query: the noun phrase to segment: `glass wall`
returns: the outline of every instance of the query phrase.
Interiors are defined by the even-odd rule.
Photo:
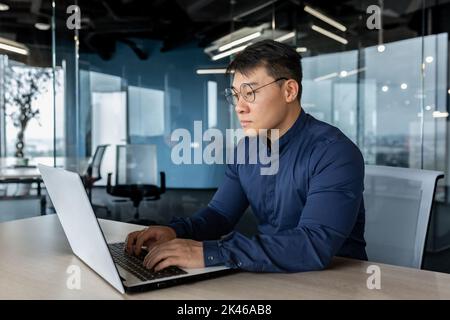
[[[51,60],[45,51],[38,46],[27,46],[15,41],[5,50],[0,50],[0,105],[1,109],[0,126],[1,157],[16,158],[20,164],[22,159],[31,159],[37,157],[53,157],[55,148],[54,125],[61,127],[63,118],[54,118],[55,102],[58,111],[64,113],[62,102],[64,95],[64,70],[58,66],[55,70],[55,87]],[[63,137],[58,134],[56,148],[61,150]],[[24,49],[20,54],[10,50],[15,50],[16,46]],[[7,42],[6,38],[0,38],[0,47],[2,42]],[[47,49],[51,51],[51,43]]]
[[[302,105],[308,112],[317,118],[335,125],[339,128],[361,148],[367,164],[373,164],[404,167],[445,170],[445,151],[447,90],[447,69],[448,35],[447,33],[392,42],[384,45],[384,51],[380,53],[377,46],[355,50],[303,58],[304,78],[303,82],[304,90]],[[422,44],[427,49],[422,63]],[[442,65],[437,67],[438,61],[442,61]]]
[[[30,115],[39,111],[27,124],[23,133],[24,144],[23,153],[25,157],[53,157],[54,151],[53,126],[57,125],[56,146],[57,152],[61,152],[64,148],[63,142],[64,138],[61,129],[63,125],[63,117],[56,117],[57,123],[54,123],[53,101],[56,97],[56,111],[59,115],[64,113],[63,103],[64,93],[64,74],[62,68],[57,68],[56,73],[56,95],[53,94],[52,68],[40,68],[19,64],[14,61],[9,61],[7,68],[10,68],[9,80],[6,84],[5,97],[8,100],[24,92],[19,89],[14,87],[18,85],[17,80],[21,83],[27,83],[32,85],[32,79],[37,79],[36,83],[40,87],[30,104]],[[17,153],[17,138],[21,130],[20,119],[22,113],[17,110],[17,105],[11,103],[5,103],[5,137],[6,141],[5,150],[6,157],[15,157]],[[26,91],[31,92],[32,88],[26,88]],[[38,75],[41,71],[45,76]]]
[[[105,156],[103,169],[105,177],[107,172],[114,172],[115,160],[115,146],[126,143],[153,144],[157,146],[158,162],[158,170],[167,172],[167,186],[177,188],[216,188],[224,171],[223,166],[212,166],[200,164],[192,165],[176,165],[171,160],[171,152],[174,142],[170,140],[173,130],[182,128],[187,129],[192,135],[192,148],[203,148],[202,139],[194,136],[194,121],[200,121],[202,130],[214,127],[225,131],[230,125],[230,110],[222,93],[228,82],[224,75],[197,75],[196,70],[201,67],[214,66],[199,48],[189,45],[178,51],[159,53],[160,43],[152,41],[140,41],[141,45],[154,52],[150,60],[140,60],[127,45],[118,45],[115,56],[106,62],[95,54],[80,54],[80,76],[82,81],[80,95],[80,111],[82,115],[84,129],[80,131],[81,147],[87,155],[92,154],[98,144],[110,144]]]
[[[18,7],[11,1],[9,11],[0,11],[0,125],[1,156],[19,164],[16,155],[22,153],[24,158],[46,157],[79,171],[100,144],[109,144],[103,168],[103,177],[115,169],[115,146],[126,143],[157,145],[158,171],[166,171],[168,188],[215,188],[220,184],[224,170],[223,164],[175,164],[170,157],[175,142],[170,139],[173,131],[182,128],[189,130],[192,155],[204,149],[208,143],[194,129],[197,120],[201,129],[216,128],[221,131],[238,126],[232,107],[227,104],[223,92],[231,80],[222,73],[204,74],[198,69],[225,68],[234,55],[219,45],[249,34],[252,39],[229,47],[237,52],[244,45],[267,37],[290,44],[302,54],[303,76],[302,106],[311,115],[337,126],[361,148],[367,164],[373,164],[441,170],[447,174],[437,194],[440,201],[446,201],[449,169],[448,148],[448,100],[450,94],[448,82],[449,1],[359,1],[329,4],[322,1],[310,1],[307,5],[293,1],[220,2],[184,1],[150,3],[139,1],[93,3],[85,1],[45,1],[32,7],[36,15],[25,26],[19,15],[31,10],[27,7]],[[39,91],[28,105],[32,116],[19,140],[20,125],[16,120],[21,107],[11,99],[19,69],[39,83],[37,73],[48,73],[47,80],[38,85]],[[331,24],[320,17],[320,13],[337,22]]]
[[[233,108],[226,103],[222,92],[231,80],[223,74],[197,74],[198,69],[226,67],[233,54],[218,57],[216,44],[238,34],[257,30],[261,39],[271,37],[294,46],[303,56],[303,108],[317,118],[336,125],[360,147],[367,163],[448,171],[447,143],[448,103],[448,26],[443,14],[449,10],[447,2],[382,1],[372,2],[360,0],[345,7],[338,5],[333,7],[314,1],[305,6],[282,2],[246,4],[224,4],[216,25],[207,19],[214,9],[206,5],[200,8],[181,5],[174,10],[185,11],[191,21],[200,23],[208,20],[211,26],[195,34],[203,40],[192,39],[173,44],[163,39],[157,40],[135,29],[138,14],[132,5],[98,7],[90,3],[47,2],[39,9],[40,15],[47,14],[46,23],[37,18],[35,24],[42,24],[26,35],[13,28],[7,12],[0,12],[0,38],[17,52],[0,49],[0,93],[2,107],[0,126],[1,157],[13,157],[21,153],[27,158],[41,157],[70,158],[77,168],[91,156],[99,144],[110,144],[105,160],[104,173],[115,171],[115,145],[126,143],[149,143],[157,145],[159,170],[167,171],[167,186],[177,188],[213,188],[219,185],[224,170],[222,165],[175,165],[170,157],[174,142],[169,139],[175,129],[184,128],[190,131],[192,152],[204,149],[206,143],[194,133],[194,121],[201,121],[202,130],[213,127],[222,130],[238,127]],[[31,117],[22,131],[17,119],[20,114],[18,105],[9,102],[18,70],[41,83],[29,106]],[[106,31],[93,24],[96,12],[103,12],[118,23]],[[337,26],[325,22],[314,11],[324,14],[338,22]],[[47,79],[38,80],[37,73],[47,73]],[[122,20],[119,8],[124,10]]]

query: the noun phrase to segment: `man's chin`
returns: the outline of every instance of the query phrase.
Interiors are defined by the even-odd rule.
[[[254,128],[250,128],[246,127],[247,128],[241,128],[244,130],[244,134],[247,136],[251,137],[259,135],[258,134],[258,130]]]

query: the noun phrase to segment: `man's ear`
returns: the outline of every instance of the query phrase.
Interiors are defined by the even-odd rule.
[[[290,103],[296,100],[299,93],[299,85],[296,80],[290,79],[286,81],[285,86],[285,99],[287,103]]]

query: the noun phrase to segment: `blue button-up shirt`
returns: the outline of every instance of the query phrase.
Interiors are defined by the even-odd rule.
[[[178,237],[187,238],[203,241],[204,261],[206,266],[224,264],[233,268],[239,268],[250,271],[273,272],[294,272],[324,269],[335,255],[367,260],[365,249],[364,231],[365,213],[363,200],[364,160],[357,146],[338,129],[314,118],[302,110],[300,115],[294,124],[279,140],[279,169],[275,175],[261,175],[260,164],[228,164],[224,180],[207,207],[189,218],[177,218],[169,225],[175,229]],[[232,230],[249,204],[258,221],[258,234],[251,239]]]

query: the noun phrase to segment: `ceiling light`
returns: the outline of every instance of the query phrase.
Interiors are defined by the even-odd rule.
[[[335,72],[322,76],[318,77],[313,80],[316,82],[321,81],[333,78],[338,76],[338,73],[336,72]]]
[[[226,72],[226,68],[217,68],[215,69],[198,69],[197,68],[196,73],[200,75],[209,74],[225,74]]]
[[[364,66],[363,68],[355,69],[347,72],[346,76],[350,76],[358,73],[361,72],[365,71],[366,69]]]
[[[449,116],[449,113],[448,112],[434,111],[432,114],[433,117],[436,118],[445,118]]]
[[[0,3],[0,11],[8,11],[10,9],[9,5],[2,3]]]
[[[309,13],[314,16],[340,30],[344,32],[348,29],[345,26],[338,22],[333,19],[330,18],[316,10],[306,5],[304,8],[304,11]]]
[[[225,51],[235,46],[246,42],[259,37],[263,34],[262,33],[258,31],[249,35],[233,41],[224,45],[219,47],[217,51],[221,52]]]
[[[432,63],[433,61],[433,57],[431,56],[427,56],[425,59],[426,62],[428,63]]]
[[[448,93],[450,96],[450,90],[449,88]]]
[[[383,92],[387,92],[389,89],[389,87],[385,85],[384,86],[383,85],[381,89]]]
[[[17,42],[0,37],[0,49],[3,50],[23,55],[27,55],[30,53],[29,52],[28,48],[24,45]]]
[[[401,87],[402,90],[408,89],[406,88],[408,87],[406,83],[402,83],[400,87]]]
[[[297,47],[296,50],[296,52],[301,53],[307,52],[307,48],[305,47]]]
[[[339,73],[335,72],[321,76],[318,77],[313,80],[316,82],[321,81],[333,78],[338,76],[342,78],[357,74],[358,73],[366,70],[366,68],[358,68],[360,69],[356,69],[348,71],[344,70]]]
[[[34,24],[35,28],[37,28],[37,29],[42,31],[46,31],[50,29],[50,25],[47,23],[38,22]]]
[[[248,45],[245,45],[238,47],[235,48],[221,53],[213,56],[212,59],[213,60],[215,61],[241,51],[245,49],[246,47],[250,45],[251,44],[246,44]]]
[[[226,51],[246,44],[250,41],[255,41],[254,39],[261,37],[267,38],[264,31],[270,27],[270,23],[267,22],[253,27],[244,27],[225,35],[214,41],[209,44],[203,51],[211,58],[215,55],[219,54]]]
[[[274,39],[274,41],[281,42],[283,42],[291,38],[295,37],[296,33],[295,31],[288,33],[284,35]]]
[[[349,42],[344,38],[339,36],[318,26],[314,25],[312,25],[311,29],[322,34],[334,40],[346,45]]]
[[[383,45],[379,45],[377,48],[378,52],[382,53],[383,52],[385,51],[385,46]]]

